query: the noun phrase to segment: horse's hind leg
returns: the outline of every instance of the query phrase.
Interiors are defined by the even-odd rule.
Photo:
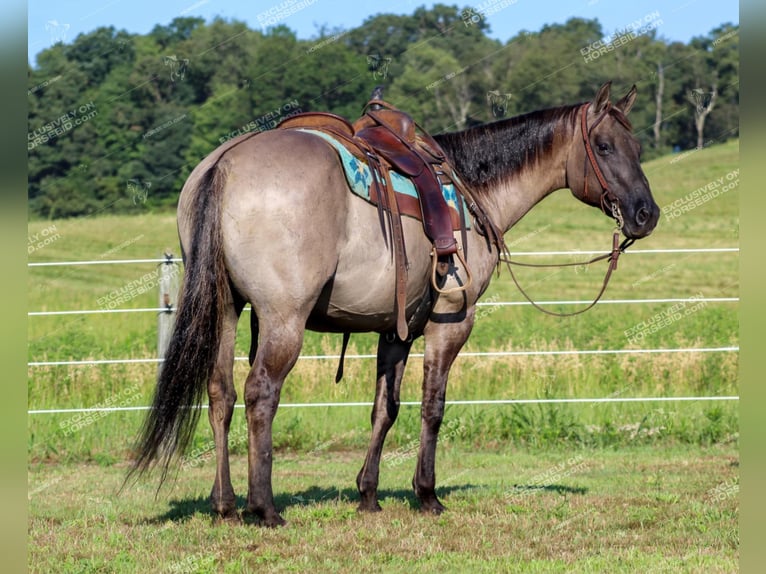
[[[357,484],[361,498],[358,510],[363,511],[381,511],[377,496],[380,460],[385,437],[397,418],[400,405],[400,386],[412,342],[403,342],[395,337],[392,342],[382,333],[379,339],[377,361],[377,374],[376,397],[371,417],[372,431],[370,446],[364,464],[357,477]]]
[[[277,511],[273,501],[272,480],[272,422],[277,411],[282,385],[285,378],[297,360],[302,346],[305,322],[305,318],[284,319],[276,313],[267,316],[279,317],[279,322],[260,321],[260,339],[254,361],[245,384],[245,402],[248,425],[248,456],[249,470],[247,511],[259,517],[265,526],[278,526],[286,523]]]
[[[237,322],[243,305],[238,302],[227,306],[224,315],[220,346],[215,371],[208,384],[209,407],[208,416],[213,432],[216,454],[216,475],[210,498],[213,511],[223,520],[238,520],[235,496],[230,477],[228,438],[231,420],[237,396],[233,381],[234,346]]]

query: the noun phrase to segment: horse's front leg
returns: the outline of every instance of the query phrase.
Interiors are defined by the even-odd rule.
[[[420,445],[416,470],[413,480],[413,488],[421,504],[421,511],[439,514],[445,510],[435,493],[435,458],[438,434],[444,415],[448,375],[454,360],[470,334],[473,324],[475,307],[471,307],[466,313],[464,318],[458,322],[439,322],[429,321],[424,332],[425,344],[423,391],[421,411],[421,426]]]
[[[393,336],[381,334],[379,339],[377,359],[377,375],[376,396],[371,417],[372,431],[370,446],[364,464],[357,477],[357,484],[361,499],[358,509],[362,511],[381,511],[377,496],[380,460],[385,437],[397,418],[400,405],[400,387],[412,341],[404,342]]]

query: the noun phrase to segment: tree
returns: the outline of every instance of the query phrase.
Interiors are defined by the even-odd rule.
[[[392,86],[388,96],[389,100],[397,103],[398,107],[406,110],[428,129],[437,130],[463,128],[470,108],[471,100],[464,74],[466,69],[447,51],[425,43],[409,51],[403,56],[403,70],[400,76]]]
[[[385,99],[409,113],[430,132],[451,130],[551,106],[590,100],[600,84],[612,79],[614,92],[626,92],[633,83],[639,87],[639,101],[630,116],[648,159],[671,148],[687,148],[738,136],[739,114],[739,29],[727,23],[688,43],[666,42],[652,32],[623,37],[606,51],[592,49],[603,45],[604,33],[598,20],[575,18],[531,32],[522,32],[504,44],[488,38],[489,21],[480,10],[440,4],[415,9],[411,15],[377,14],[352,31],[322,29],[316,39],[300,41],[288,26],[275,26],[265,33],[249,29],[245,23],[217,18],[208,23],[199,18],[177,18],[143,36],[103,27],[42,51],[28,73],[28,186],[30,214],[37,217],[70,217],[102,212],[131,212],[172,206],[186,177],[200,159],[230,137],[248,131],[271,129],[282,117],[302,111],[327,110],[354,120],[376,85],[385,85]]]
[[[721,141],[738,133],[738,98],[739,88],[738,65],[738,29],[728,24],[715,29],[706,35],[693,38],[684,50],[685,56],[679,61],[678,74],[681,78],[675,97],[677,102],[684,103],[691,112],[686,116],[685,125],[680,126],[677,139],[680,148],[701,147],[705,145],[707,128],[714,126],[707,141]],[[725,103],[725,112],[720,111]]]
[[[565,24],[546,25],[537,33],[522,32],[507,43],[504,58],[499,61],[496,71],[497,83],[502,86],[501,91],[512,93],[507,114],[512,115],[573,102],[590,100],[603,82],[613,78],[611,72],[605,73],[605,60],[586,61],[582,52],[603,37],[599,21],[571,18]]]
[[[654,142],[655,149],[661,149],[662,145],[661,134],[662,115],[664,92],[664,69],[662,63],[658,61],[657,66],[657,88],[655,94],[655,104],[656,108],[655,117],[655,122],[653,126]]]
[[[711,65],[715,68],[717,79],[716,111],[708,117],[706,127],[708,133],[718,141],[737,136],[739,132],[739,28],[730,24],[725,24],[712,30],[709,34],[711,41]]]

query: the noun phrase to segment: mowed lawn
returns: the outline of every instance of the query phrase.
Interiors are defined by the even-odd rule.
[[[369,407],[283,408],[275,420],[275,495],[289,527],[277,530],[214,523],[206,502],[215,472],[209,449],[210,432],[204,412],[184,471],[155,498],[157,479],[150,477],[118,494],[143,412],[29,414],[29,569],[34,572],[259,572],[263,571],[372,572],[733,572],[738,560],[738,400],[695,400],[658,402],[448,406],[437,458],[437,490],[450,510],[441,517],[421,516],[410,488],[420,420],[417,406],[405,406],[387,442],[381,473],[382,514],[357,515],[355,481],[369,436]],[[600,304],[586,314],[568,319],[550,318],[525,305],[505,271],[489,287],[465,352],[566,352],[554,355],[461,356],[454,365],[447,400],[514,399],[732,397],[737,395],[738,302],[734,301],[695,303],[696,298],[737,298],[739,255],[735,252],[639,253],[664,249],[733,248],[738,247],[738,141],[680,155],[660,158],[643,166],[664,216],[653,235],[635,244],[621,260],[604,299],[664,300],[637,304]],[[178,249],[174,214],[152,213],[131,217],[103,214],[85,219],[29,222],[29,262],[155,258]],[[29,362],[156,358],[158,316],[153,312],[29,317]],[[149,405],[156,373],[155,363],[28,367],[29,410]],[[29,311],[98,310],[128,286],[141,286],[119,308],[152,308],[158,305],[156,263],[29,268]],[[606,251],[611,244],[610,220],[560,191],[535,208],[505,237],[513,252],[558,251],[566,255],[533,258],[543,262],[580,260],[574,251]],[[375,336],[353,335],[343,382],[334,384],[335,360],[301,359],[283,388],[282,403],[372,401],[374,360],[352,356],[374,353]],[[520,270],[517,275],[531,295],[541,301],[587,301],[599,291],[604,265],[553,270]],[[240,508],[244,508],[246,477],[243,410],[235,410],[232,470]],[[340,336],[308,333],[303,355],[337,354]],[[411,358],[401,392],[404,401],[419,402],[422,360]],[[247,356],[249,337],[246,315],[238,330],[237,357]],[[235,373],[240,398],[247,362],[237,361]],[[705,349],[709,351],[635,353],[635,350]],[[631,352],[582,355],[574,350]],[[557,304],[550,308],[569,312],[577,306]],[[662,329],[644,328],[663,320]]]

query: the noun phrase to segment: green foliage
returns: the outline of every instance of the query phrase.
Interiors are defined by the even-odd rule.
[[[671,150],[692,149],[699,142],[691,92],[717,90],[717,99],[704,127],[704,145],[738,136],[738,28],[726,23],[686,45],[664,41],[653,30],[642,34],[589,62],[581,53],[604,36],[599,20],[572,18],[564,24],[545,25],[539,32],[523,32],[503,44],[486,36],[488,22],[478,14],[437,3],[433,8],[418,7],[410,16],[377,14],[352,31],[322,30],[317,38],[301,41],[284,25],[261,33],[238,21],[177,18],[143,36],[103,27],[77,37],[71,44],[59,43],[41,52],[29,74],[29,206],[32,217],[50,219],[94,214],[143,212],[174,205],[183,182],[198,161],[221,143],[240,132],[272,127],[287,114],[321,109],[355,119],[374,86],[384,83],[388,100],[408,112],[429,131],[453,130],[510,115],[590,99],[601,82],[612,80],[618,93],[637,83],[640,98],[631,115],[647,159]],[[655,130],[660,67],[665,71],[660,130]],[[489,101],[490,91],[508,98],[500,113]]]

